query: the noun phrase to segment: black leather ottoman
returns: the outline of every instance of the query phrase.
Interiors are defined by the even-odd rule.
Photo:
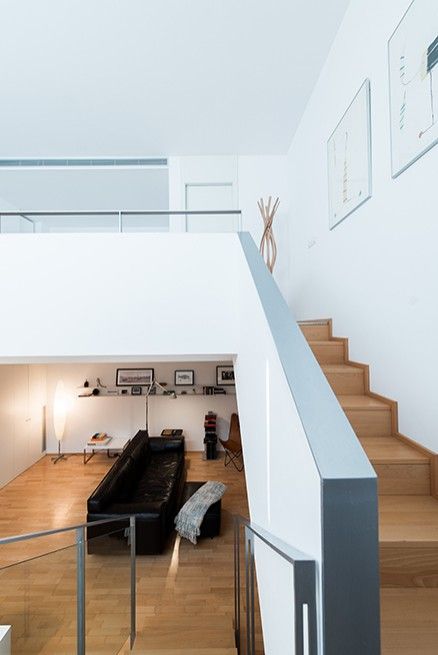
[[[207,510],[200,528],[200,538],[204,538],[208,537],[212,538],[220,534],[221,520],[221,499],[215,503]],[[205,484],[205,481],[190,481],[185,483],[182,498],[181,508],[189,499],[199,488]]]

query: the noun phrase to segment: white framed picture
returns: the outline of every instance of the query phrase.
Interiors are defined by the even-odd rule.
[[[370,198],[372,193],[370,92],[370,82],[368,78],[362,85],[330,137],[327,146],[328,168],[329,206],[329,226],[331,230]]]
[[[392,176],[396,177],[435,145],[438,140],[438,0],[414,0],[401,20],[389,41],[388,47],[390,97],[391,145]]]

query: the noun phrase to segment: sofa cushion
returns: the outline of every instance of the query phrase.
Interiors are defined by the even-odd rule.
[[[156,453],[151,457],[145,470],[139,479],[135,490],[131,499],[132,503],[147,503],[164,502],[168,501],[170,497],[180,470],[183,465],[183,458],[178,452],[165,452],[161,453]]]

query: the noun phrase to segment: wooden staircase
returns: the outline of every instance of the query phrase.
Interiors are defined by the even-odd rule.
[[[397,403],[370,391],[369,366],[348,360],[348,339],[333,337],[331,320],[300,322],[300,327],[362,445],[378,476],[380,564],[382,595],[382,653],[404,655],[426,655],[438,653],[438,482],[437,455],[399,433]]]

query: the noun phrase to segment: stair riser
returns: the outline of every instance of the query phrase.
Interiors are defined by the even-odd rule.
[[[365,393],[364,372],[359,369],[352,369],[351,371],[339,372],[335,373],[325,372],[327,379],[335,394],[342,395],[360,395]]]
[[[391,435],[391,414],[389,408],[386,410],[370,410],[360,409],[346,410],[345,412],[355,432],[358,437],[375,436],[375,437]]]
[[[431,491],[430,464],[372,464],[378,476],[378,492],[382,495],[429,495]]]
[[[322,344],[315,343],[309,344],[314,354],[320,365],[329,364],[340,364],[344,363],[344,344],[341,342],[336,342],[334,341],[329,344],[321,343]]]
[[[380,551],[380,574],[382,587],[438,587],[438,547],[423,547],[420,542],[417,547],[393,546],[381,546]]]
[[[324,325],[299,325],[302,331],[307,340],[312,341],[323,340],[330,340],[329,324]]]

